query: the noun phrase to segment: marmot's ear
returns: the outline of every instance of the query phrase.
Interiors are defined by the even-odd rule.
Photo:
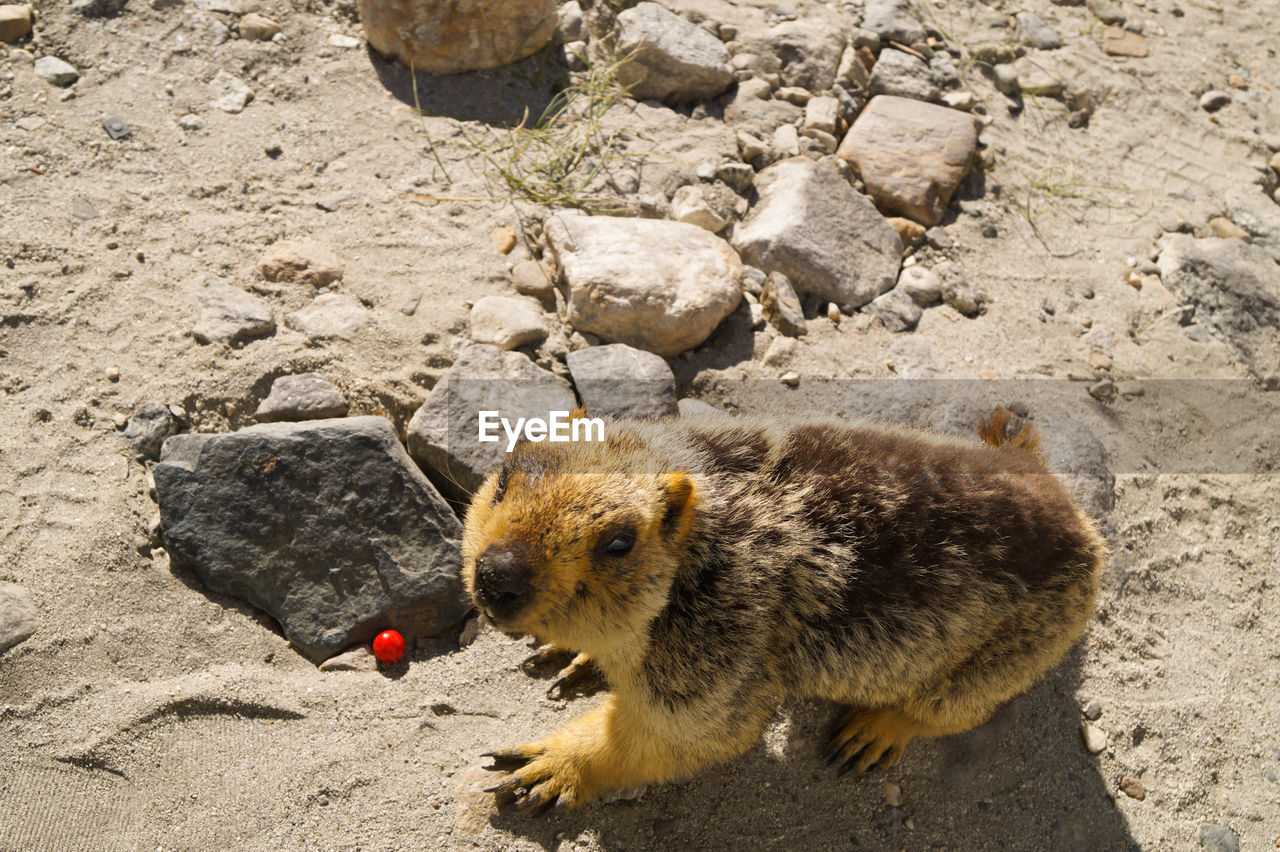
[[[697,501],[693,482],[685,473],[674,473],[666,476],[663,485],[665,501],[665,508],[663,520],[663,533],[671,540],[678,542],[684,539],[691,530],[695,514]]]

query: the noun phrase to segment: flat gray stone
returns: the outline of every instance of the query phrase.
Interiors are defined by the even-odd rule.
[[[622,344],[611,344],[591,347],[568,353],[566,360],[584,409],[589,417],[601,416],[616,419],[654,419],[678,414],[674,373],[661,356]]]
[[[192,331],[196,339],[203,343],[220,343],[231,346],[241,345],[253,339],[273,334],[277,328],[271,304],[262,299],[209,274],[199,284],[199,298],[202,308],[199,318]]]
[[[864,13],[862,27],[875,33],[883,39],[895,41],[901,44],[909,45],[924,40],[926,34],[917,14],[911,3],[906,0],[867,0]]]
[[[896,231],[868,199],[854,190],[840,175],[805,158],[792,158],[773,164],[758,174],[756,183],[759,197],[747,220],[736,228],[732,240],[744,261],[763,270],[780,272],[788,277],[797,293],[812,294],[852,311],[894,287],[903,247]]]
[[[617,68],[617,79],[637,100],[650,99],[674,103],[684,103],[711,99],[723,93],[734,80],[727,49],[715,36],[654,2],[642,2],[617,14],[619,55],[631,58]]]
[[[879,296],[868,305],[867,310],[879,317],[887,329],[893,332],[906,332],[914,329],[922,316],[922,309],[911,297],[901,290],[894,289]]]
[[[43,56],[35,61],[33,70],[35,74],[53,85],[65,88],[75,83],[79,76],[78,71],[69,63],[54,56]]]
[[[524,353],[502,350],[490,345],[472,344],[463,350],[451,368],[440,378],[407,426],[409,452],[447,498],[465,503],[487,475],[504,460],[508,440],[499,425],[497,442],[479,442],[479,411],[496,411],[514,427],[518,418],[540,417],[546,420],[552,411],[573,411],[578,402],[568,381],[536,366]]]
[[[835,81],[845,43],[845,34],[841,31],[823,26],[819,21],[802,18],[792,21],[787,21],[770,28],[766,35],[769,52],[779,60],[779,72],[784,86],[802,88],[816,93],[829,90]]]
[[[38,613],[28,591],[17,584],[0,582],[0,655],[27,639],[35,632],[39,625]]]
[[[123,433],[140,457],[151,460],[158,460],[164,440],[176,432],[177,427],[168,407],[158,402],[151,401],[143,404],[129,418]]]
[[[1050,25],[1034,13],[1023,11],[1017,13],[1015,17],[1017,23],[1019,36],[1022,42],[1033,48],[1049,50],[1058,48],[1063,45],[1063,41],[1059,33]]]
[[[870,194],[882,208],[900,213],[927,226],[937,225],[943,217],[952,195],[972,163],[977,143],[977,130],[971,117],[958,111],[905,98],[882,95],[872,99],[856,120],[836,153],[852,163],[859,172]]]
[[[551,217],[545,225],[546,238],[561,267],[568,290],[568,320],[573,329],[594,334],[605,341],[623,343],[668,357],[700,345],[742,301],[741,262],[729,244],[702,228],[679,222],[560,213]]]
[[[1240,848],[1239,838],[1233,830],[1226,826],[1209,823],[1204,823],[1199,826],[1199,840],[1201,847],[1210,852],[1239,852]]]
[[[390,422],[376,416],[308,422],[260,424],[233,433],[180,435],[168,440],[154,474],[165,543],[174,565],[191,570],[210,591],[245,601],[271,614],[303,655],[318,663],[391,627],[407,637],[438,635],[457,624],[467,610],[460,581],[460,522],[404,451]]]
[[[1197,305],[1197,320],[1218,331],[1239,354],[1250,372],[1269,386],[1280,385],[1280,349],[1276,345],[1276,332],[1280,327],[1280,269],[1265,248],[1235,239],[1195,239],[1187,234],[1170,236],[1158,259],[1162,283],[1182,299]]]
[[[910,54],[896,49],[886,48],[881,53],[871,72],[868,88],[871,95],[889,95],[923,101],[937,101],[942,91],[934,79],[934,74],[929,64]]]
[[[335,386],[316,373],[305,373],[278,377],[272,384],[268,397],[261,402],[254,415],[259,422],[319,420],[344,417],[348,411],[348,405],[341,393]]]
[[[542,342],[548,336],[549,330],[545,316],[537,303],[525,298],[505,296],[486,296],[476,301],[470,312],[471,339],[477,343],[494,345],[505,350]]]
[[[317,296],[309,306],[286,315],[285,322],[287,326],[304,334],[313,341],[338,339],[351,340],[373,320],[373,315],[356,297],[343,293],[326,293]]]

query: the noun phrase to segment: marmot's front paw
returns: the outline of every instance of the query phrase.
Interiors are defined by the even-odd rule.
[[[852,768],[861,773],[873,767],[888,768],[900,762],[904,749],[917,732],[917,726],[893,709],[869,710],[851,709],[842,717],[838,731],[831,741],[827,755],[829,764],[841,764],[839,774],[843,775]]]
[[[521,667],[525,673],[535,677],[544,677],[558,669],[558,675],[548,688],[547,697],[553,700],[565,700],[592,695],[607,687],[602,673],[592,658],[585,653],[572,656],[572,652],[550,643],[541,647],[522,662]]]
[[[495,794],[499,808],[509,808],[536,816],[553,807],[560,809],[575,807],[595,797],[587,794],[581,773],[575,766],[571,755],[559,752],[539,742],[483,755],[493,759],[492,769],[510,773],[503,781],[485,790]]]

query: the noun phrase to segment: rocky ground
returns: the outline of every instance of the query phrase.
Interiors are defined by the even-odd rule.
[[[612,8],[562,5],[555,44],[506,69],[418,79],[366,50],[354,4],[271,0],[84,0],[0,8],[0,393],[0,849],[807,848],[1267,848],[1280,844],[1280,662],[1276,388],[1280,381],[1280,115],[1275,5],[1238,0],[942,0],[772,4],[735,0],[666,0],[624,12],[611,39]],[[470,410],[491,398],[518,407],[576,397],[591,409],[670,414],[673,407],[880,417],[963,431],[986,405],[1015,403],[1040,424],[1055,463],[1099,520],[1113,547],[1097,618],[1083,644],[1045,680],[972,734],[914,745],[901,766],[877,776],[837,779],[819,757],[832,706],[783,706],[760,747],[716,773],[539,821],[491,812],[478,753],[546,734],[592,701],[546,698],[547,681],[520,671],[527,646],[441,608],[401,662],[378,669],[364,650],[317,667],[334,649],[369,637],[377,619],[292,621],[291,604],[204,571],[210,546],[229,569],[262,567],[249,547],[267,534],[218,509],[245,503],[245,492],[175,489],[185,451],[216,444],[272,473],[235,441],[338,446],[348,463],[310,469],[302,482],[352,485],[277,492],[262,510],[315,509],[293,567],[358,571],[360,530],[399,523],[385,496],[439,524],[428,542],[397,533],[381,579],[456,534],[455,508],[495,456],[456,439]],[[670,44],[642,76],[610,62],[640,45]],[[557,91],[570,93],[560,120],[534,127]],[[340,535],[332,502],[345,500],[358,529]],[[190,507],[203,501],[228,527],[218,533]],[[283,421],[234,438],[215,437],[261,421]],[[421,626],[429,615],[382,609]]]

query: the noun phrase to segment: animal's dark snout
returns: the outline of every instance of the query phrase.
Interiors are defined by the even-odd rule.
[[[476,558],[476,572],[475,595],[477,603],[499,618],[514,615],[527,603],[531,593],[531,566],[527,551],[522,545],[495,545],[488,548]]]

